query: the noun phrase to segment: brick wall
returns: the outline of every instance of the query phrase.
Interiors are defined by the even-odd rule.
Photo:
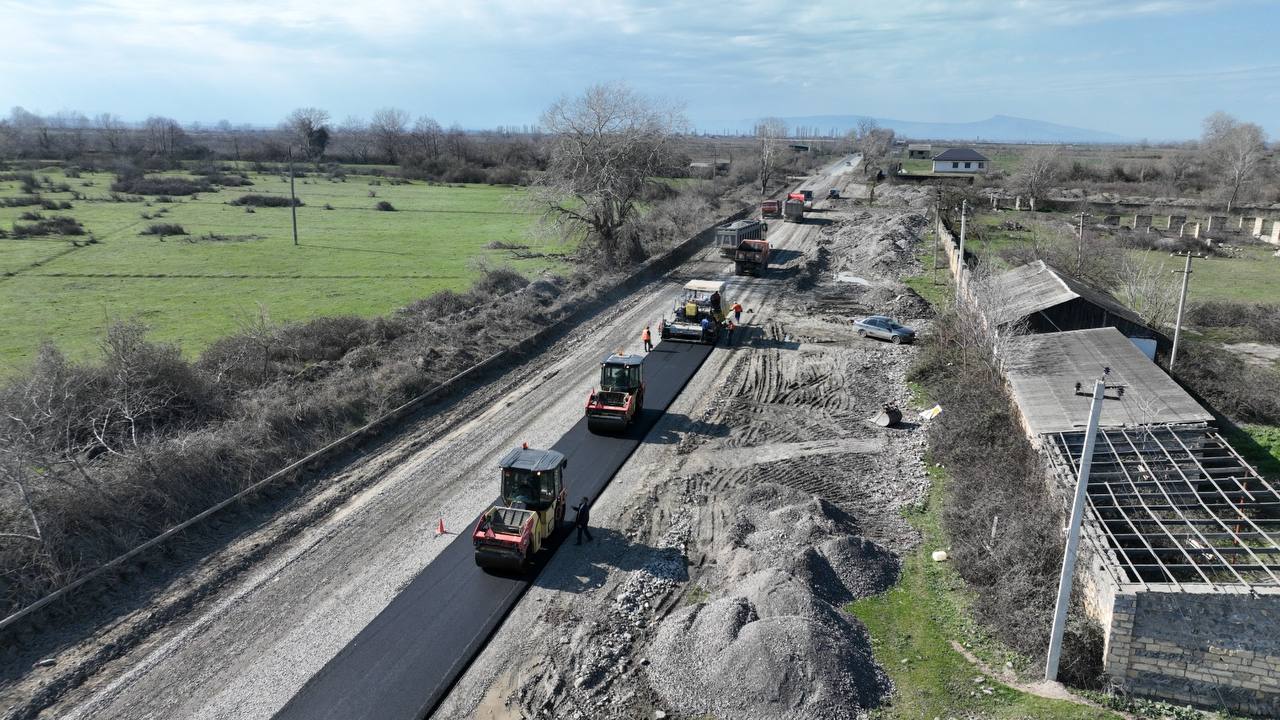
[[[1107,672],[1120,687],[1133,694],[1269,717],[1280,716],[1280,593],[1257,594],[1189,590],[1176,591],[1132,590],[1115,594],[1104,664]]]

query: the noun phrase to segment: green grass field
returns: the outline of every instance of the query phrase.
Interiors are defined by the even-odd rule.
[[[254,186],[228,188],[193,198],[174,197],[174,203],[110,201],[111,174],[88,174],[66,179],[59,170],[37,172],[86,195],[77,201],[68,193],[42,193],[42,197],[73,202],[72,210],[40,211],[45,217],[63,215],[77,218],[99,243],[74,247],[68,238],[0,239],[0,303],[7,321],[0,330],[0,375],[24,366],[41,340],[50,339],[77,358],[92,353],[106,325],[116,319],[138,318],[150,326],[154,338],[178,343],[191,354],[217,338],[234,331],[240,320],[265,305],[273,320],[284,321],[339,314],[377,315],[443,289],[465,290],[475,278],[474,259],[481,258],[531,273],[564,267],[568,246],[558,241],[531,238],[538,217],[517,205],[518,189],[477,185],[447,187],[422,183],[395,185],[371,176],[349,175],[343,183],[316,176],[297,180],[299,245],[293,246],[289,208],[256,208],[254,213],[225,203],[247,193],[288,196],[289,184],[276,175],[249,174]],[[525,245],[549,256],[515,260],[509,251],[485,249],[491,241]],[[153,222],[180,224],[190,235],[162,238],[138,234]],[[38,208],[0,208],[0,228],[7,229],[24,213]],[[0,197],[20,195],[17,181],[0,182]],[[373,206],[384,199],[397,211],[376,211]],[[161,211],[166,213],[149,221],[141,216]],[[201,239],[210,232],[228,239]]]

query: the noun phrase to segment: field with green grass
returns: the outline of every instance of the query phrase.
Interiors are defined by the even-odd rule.
[[[519,188],[470,185],[393,184],[389,179],[352,173],[342,181],[316,176],[296,180],[299,245],[293,246],[289,207],[257,207],[251,212],[228,203],[247,193],[289,197],[289,182],[278,175],[248,173],[253,186],[229,187],[161,203],[156,195],[123,202],[111,199],[111,174],[89,173],[70,179],[54,168],[35,175],[68,185],[71,192],[40,191],[41,198],[72,203],[69,210],[43,210],[37,207],[0,207],[0,230],[10,230],[24,213],[72,217],[83,224],[85,236],[0,237],[0,302],[6,321],[0,328],[0,374],[9,374],[29,361],[39,343],[48,338],[77,358],[91,354],[109,322],[136,317],[152,328],[153,338],[174,342],[193,355],[264,305],[273,320],[284,321],[339,314],[377,315],[443,289],[463,290],[473,282],[476,258],[530,272],[565,268],[566,243],[530,236],[538,217],[518,204]],[[181,224],[187,235],[163,237],[141,234],[153,223]],[[516,259],[511,251],[485,248],[493,242],[530,246],[527,252],[544,256]],[[0,182],[0,198],[20,196],[18,181]],[[378,201],[390,202],[395,211],[375,210]]]

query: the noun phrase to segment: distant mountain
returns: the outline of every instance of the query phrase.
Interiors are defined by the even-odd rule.
[[[950,141],[1028,142],[1118,143],[1130,139],[1111,133],[1004,115],[997,115],[990,118],[974,122],[920,122],[881,118],[873,118],[879,125],[893,130],[897,135],[913,139]],[[827,115],[783,118],[790,128],[809,128],[820,135],[834,130],[843,134],[853,129],[864,116],[850,115]]]

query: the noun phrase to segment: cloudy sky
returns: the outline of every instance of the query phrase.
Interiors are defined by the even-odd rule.
[[[1202,117],[1217,109],[1263,125],[1273,139],[1280,137],[1280,4],[1266,0],[1063,0],[987,2],[982,0],[737,0],[729,3],[619,0],[336,0],[99,0],[0,0],[0,103],[43,113],[74,109],[90,115],[108,110],[133,121],[155,114],[187,121],[273,124],[297,106],[320,106],[339,120],[390,105],[469,128],[531,124],[554,98],[600,81],[625,81],[644,93],[680,102],[699,129],[718,131],[752,117],[857,114],[917,121],[971,121],[1003,113],[1151,139],[1196,137]]]

